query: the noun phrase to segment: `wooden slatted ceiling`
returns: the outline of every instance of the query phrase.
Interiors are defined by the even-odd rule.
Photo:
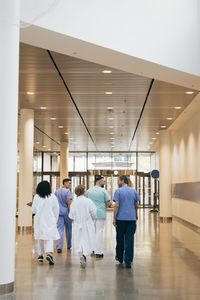
[[[151,80],[151,79],[113,69],[111,74],[104,74],[102,71],[109,68],[89,62],[56,53],[51,53],[62,74],[96,144],[98,150],[111,150],[111,137],[115,137],[113,150],[127,151],[145,99]],[[23,44],[21,44],[20,53],[19,108],[33,108],[35,112],[35,125],[58,142],[69,140],[70,150],[96,150],[74,106],[71,101],[59,76],[46,50]],[[184,94],[187,90],[185,88],[162,82],[156,81],[154,83],[137,132],[136,137],[132,145],[131,150],[148,150],[149,143],[163,124],[170,125],[190,102],[196,94],[196,91],[191,95]],[[59,146],[35,128],[35,140],[40,142],[39,147],[43,145],[48,146],[44,149],[50,149],[54,151],[59,151]],[[174,106],[181,106],[182,110],[175,110]],[[105,95],[106,91],[111,91],[112,95]],[[172,117],[173,121],[167,121],[166,117]],[[26,95],[29,91],[34,92],[34,95]],[[47,110],[40,110],[42,106],[47,107]],[[107,107],[113,107],[113,111],[109,111]],[[63,129],[58,128],[59,125],[63,125]],[[54,121],[49,118],[57,118]],[[66,132],[70,133],[67,135],[63,134]]]

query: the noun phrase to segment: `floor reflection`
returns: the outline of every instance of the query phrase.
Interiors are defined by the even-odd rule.
[[[86,270],[80,269],[79,262],[79,257],[65,248],[62,254],[55,254],[55,259],[56,263],[54,267],[50,267],[46,262],[44,265],[38,265],[36,260],[37,256],[35,252],[36,244],[31,233],[23,234],[17,234],[16,245],[16,280],[15,285],[16,291],[15,295],[11,295],[4,297],[0,297],[0,299],[8,300],[19,299],[33,300],[74,299],[134,299],[186,299],[188,300],[199,299],[200,289],[199,278],[200,280],[200,234],[196,232],[192,229],[176,221],[169,223],[160,223],[158,213],[149,213],[149,209],[140,209],[135,240],[135,257],[133,269],[128,270],[118,265],[114,260],[115,252],[115,229],[112,225],[112,212],[108,212],[105,230],[104,251],[106,257],[102,260],[96,260],[94,256],[88,260],[88,264]]]

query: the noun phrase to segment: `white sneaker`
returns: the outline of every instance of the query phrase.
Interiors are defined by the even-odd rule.
[[[82,268],[85,268],[86,266],[86,258],[83,254],[80,258],[80,263]]]

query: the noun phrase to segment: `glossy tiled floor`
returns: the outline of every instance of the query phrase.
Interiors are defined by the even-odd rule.
[[[89,300],[94,299],[115,299],[119,300],[138,299],[173,299],[185,299],[189,300],[200,299],[200,234],[180,223],[176,221],[172,223],[160,224],[156,214],[150,214],[148,209],[144,210],[141,209],[138,223],[135,246],[135,257],[134,266],[132,270],[119,267],[114,259],[115,251],[115,231],[112,225],[112,219],[111,212],[107,212],[107,221],[105,231],[105,242],[104,240],[105,257],[103,260],[89,259],[86,270],[80,269],[79,262],[79,257],[70,252],[65,249],[62,255],[55,254],[56,265],[52,267],[45,263],[44,265],[38,265],[36,260],[35,245],[31,234],[22,235],[22,234],[17,235],[16,277],[16,281],[15,285],[16,291],[15,295],[0,297],[0,299],[37,300],[85,299]]]

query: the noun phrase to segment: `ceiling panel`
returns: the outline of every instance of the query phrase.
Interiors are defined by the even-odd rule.
[[[191,96],[184,93],[188,91],[185,88],[158,81],[154,81],[144,112],[134,140],[130,147],[131,140],[139,118],[151,80],[151,79],[108,68],[113,72],[110,74],[105,74],[101,72],[108,67],[96,64],[53,52],[51,53],[57,65],[88,128],[95,142],[95,145],[91,140],[85,127],[66,90],[63,83],[56,70],[46,50],[23,44],[20,45],[20,69],[19,92],[19,108],[27,108],[34,109],[35,115],[35,142],[39,142],[39,145],[34,144],[37,148],[45,150],[58,151],[60,142],[69,140],[70,150],[88,150],[93,151],[97,150],[101,151],[118,150],[122,151],[135,150],[149,150],[149,144],[159,131],[162,124],[169,126],[192,100],[196,94],[196,90]],[[176,110],[174,106],[181,106],[181,110]],[[27,92],[33,92],[34,94],[28,96]],[[174,120],[166,120],[171,116]],[[47,107],[42,111],[40,107]],[[106,94],[106,92],[112,92],[112,94]],[[61,124],[64,128],[58,128]],[[115,145],[111,149],[111,143]],[[56,118],[56,120],[51,120],[51,118]]]

